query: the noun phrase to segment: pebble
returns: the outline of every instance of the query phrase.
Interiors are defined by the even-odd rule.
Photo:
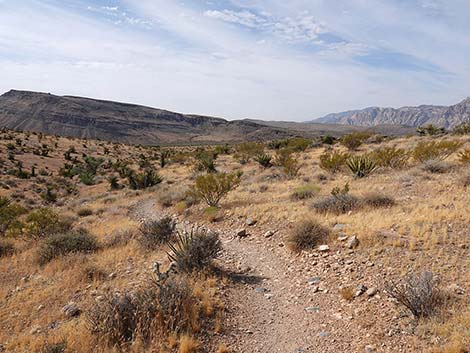
[[[359,241],[356,236],[351,236],[348,240],[346,244],[346,246],[350,249],[352,249],[358,246],[359,245]]]
[[[265,232],[264,237],[266,238],[270,238],[274,235],[274,231],[270,230],[266,231],[268,232]]]
[[[246,223],[248,226],[252,226],[256,224],[258,222],[252,218],[248,218],[246,221]]]
[[[369,298],[370,297],[374,296],[377,292],[377,288],[376,287],[372,287],[368,289],[367,288],[366,294]]]
[[[328,245],[320,245],[318,249],[321,252],[328,252],[330,249]]]
[[[320,312],[320,307],[314,306],[313,307],[309,307],[305,308],[305,311],[309,313],[315,313]]]

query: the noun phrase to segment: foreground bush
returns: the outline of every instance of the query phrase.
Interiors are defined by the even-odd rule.
[[[292,232],[287,239],[288,246],[292,251],[299,252],[303,250],[311,249],[319,245],[323,244],[327,242],[330,234],[329,230],[325,228],[316,222],[311,220],[307,220],[302,222],[295,227]]]
[[[99,247],[97,239],[86,231],[83,230],[79,231],[53,235],[44,240],[37,252],[37,259],[39,264],[43,265],[58,257],[72,253],[95,252]]]
[[[359,156],[355,156],[351,157],[346,161],[346,165],[350,171],[355,177],[360,178],[366,177],[373,173],[377,169],[377,165],[375,161],[367,155],[363,155]]]
[[[189,283],[181,278],[172,278],[162,283],[149,282],[145,287],[132,292],[108,294],[91,308],[86,316],[89,329],[97,338],[101,344],[127,351],[126,345],[137,340],[148,346],[152,341],[161,342],[163,337],[184,332],[190,332],[196,330],[193,326],[197,321],[199,314],[198,302],[191,290]]]
[[[233,173],[208,173],[208,174],[199,176],[196,178],[195,189],[196,196],[206,202],[208,206],[218,207],[220,200],[231,191],[239,185],[240,181],[240,175]]]
[[[163,244],[169,242],[172,238],[174,234],[175,224],[173,220],[169,217],[165,217],[159,220],[152,220],[144,222],[139,228],[140,235],[139,242],[144,249],[149,250],[155,250]]]
[[[178,269],[183,272],[190,273],[197,270],[201,270],[210,265],[213,259],[217,257],[222,248],[220,240],[217,233],[208,232],[204,230],[197,230],[193,229],[188,233],[178,233],[177,240],[174,244],[168,244],[171,251],[168,255],[171,260],[175,262]]]
[[[417,319],[418,319],[430,316],[435,313],[437,308],[442,300],[442,296],[438,286],[438,282],[435,278],[432,272],[424,271],[419,274],[411,274],[401,282],[388,282],[386,285],[386,292],[399,303],[407,308],[413,315]]]
[[[154,186],[161,183],[163,180],[153,169],[149,169],[141,173],[132,173],[128,176],[128,180],[130,188],[136,190],[143,189]]]
[[[442,140],[444,141],[419,142],[418,144],[412,152],[412,155],[415,160],[421,163],[423,163],[429,160],[444,160],[458,150],[463,144],[459,141],[450,141]]]
[[[326,152],[320,155],[320,167],[325,170],[333,174],[338,172],[344,167],[346,160],[351,156],[347,153],[343,153],[336,151],[331,152]]]

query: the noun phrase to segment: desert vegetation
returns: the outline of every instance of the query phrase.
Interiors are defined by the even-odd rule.
[[[212,146],[138,146],[3,130],[0,134],[1,163],[0,192],[0,351],[12,352],[235,352],[258,340],[301,341],[308,336],[317,347],[333,347],[338,351],[364,351],[365,346],[376,351],[465,352],[470,349],[468,292],[470,283],[468,231],[469,227],[469,136],[464,127],[450,135],[427,128],[420,136],[390,138],[362,132],[337,138],[293,139]],[[354,327],[370,335],[350,336]]]

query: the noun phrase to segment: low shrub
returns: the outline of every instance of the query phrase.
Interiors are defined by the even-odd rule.
[[[36,239],[43,238],[60,232],[64,232],[70,229],[72,224],[72,220],[67,218],[61,218],[57,212],[50,208],[40,208],[33,211],[27,215],[25,222],[25,236]]]
[[[245,164],[249,162],[251,158],[253,158],[264,153],[264,145],[260,143],[250,142],[246,142],[236,146],[236,153],[234,156],[236,159],[237,157],[241,164]]]
[[[73,253],[83,253],[96,251],[100,248],[96,238],[84,230],[65,233],[56,234],[49,237],[44,240],[37,252],[37,260],[40,265],[46,264],[56,258],[62,256]]]
[[[424,171],[432,173],[441,174],[446,173],[452,170],[453,166],[450,164],[444,161],[438,160],[427,160],[421,165],[421,169]]]
[[[107,178],[109,185],[110,189],[113,190],[117,190],[121,188],[121,185],[119,184],[119,180],[117,176],[113,175],[112,175]]]
[[[115,247],[124,246],[128,244],[135,236],[134,232],[130,230],[120,230],[113,232],[105,241],[104,247]]]
[[[330,235],[330,231],[315,221],[311,220],[307,220],[300,223],[294,228],[290,234],[287,239],[287,244],[290,249],[295,252],[299,252],[303,250],[311,249],[328,241]]]
[[[437,308],[442,302],[442,297],[438,282],[431,271],[424,271],[418,274],[411,274],[402,281],[400,282],[395,282],[391,281],[386,284],[386,292],[400,304],[407,308],[413,315],[417,319],[428,317],[434,314]]]
[[[166,243],[170,241],[174,234],[175,226],[175,222],[169,217],[165,217],[159,220],[150,220],[143,223],[141,225],[139,228],[140,236],[138,239],[140,244],[144,249],[152,251],[158,249],[161,245]]]
[[[93,210],[90,208],[84,208],[86,207],[82,208],[77,211],[77,215],[80,217],[87,217],[93,215]]]
[[[17,203],[13,203],[9,198],[4,197],[0,197],[0,237],[15,234],[20,232],[23,226],[22,222],[18,219],[28,211],[24,207]]]
[[[0,258],[11,255],[14,253],[15,249],[14,245],[10,242],[4,241],[5,240],[0,240]]]
[[[403,149],[398,148],[394,147],[384,147],[376,150],[371,154],[371,158],[376,162],[378,166],[393,169],[397,169],[405,167],[410,157],[410,153]]]
[[[342,144],[350,150],[355,150],[360,146],[361,146],[363,142],[373,135],[372,134],[367,132],[356,132],[345,135],[341,139],[341,144]]]
[[[218,207],[210,206],[206,208],[205,208],[203,213],[205,218],[210,222],[215,222],[221,218],[221,213],[219,208]]]
[[[353,210],[360,206],[360,202],[358,198],[354,196],[349,194],[349,184],[345,184],[342,188],[338,187],[333,188],[330,195],[314,202],[312,206],[317,212],[322,213],[326,213],[343,214]]]
[[[364,196],[361,200],[362,204],[366,206],[377,208],[382,207],[390,207],[394,205],[396,201],[392,198],[388,196],[382,194],[376,193],[369,193]]]
[[[458,150],[463,144],[459,141],[443,140],[441,141],[419,142],[418,144],[412,152],[412,155],[415,160],[421,163],[423,163],[429,160],[444,160]]]
[[[355,177],[360,178],[366,177],[373,173],[377,169],[377,165],[375,161],[367,155],[361,155],[359,156],[353,156],[349,158],[346,162],[346,166]]]
[[[320,168],[321,168],[333,174],[338,172],[344,167],[346,160],[351,156],[347,153],[343,153],[336,151],[330,152],[328,151],[320,155]]]
[[[311,198],[317,194],[320,190],[318,186],[310,184],[306,184],[298,187],[294,189],[293,193],[291,194],[291,198],[294,200],[303,200]]]
[[[129,174],[128,179],[129,185],[131,189],[136,190],[144,189],[160,184],[163,180],[158,173],[151,169],[148,169],[143,172],[139,173],[134,172]]]
[[[199,176],[196,178],[194,191],[195,189],[196,196],[206,202],[208,206],[218,207],[220,200],[240,184],[240,176],[235,173],[208,173],[208,174]]]
[[[193,229],[189,232],[177,233],[177,241],[173,244],[169,242],[169,247],[171,251],[167,254],[171,260],[175,262],[178,269],[183,272],[189,273],[203,269],[209,266],[212,262],[219,254],[222,248],[221,242],[217,233],[210,232],[199,229]]]
[[[195,161],[196,159],[195,167],[195,171],[200,172],[214,173],[217,172],[216,166],[215,164],[216,156],[213,151],[199,150],[195,155]]]

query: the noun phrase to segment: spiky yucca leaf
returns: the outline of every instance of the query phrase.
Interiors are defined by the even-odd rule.
[[[346,165],[351,172],[352,172],[355,177],[359,178],[366,177],[372,173],[378,168],[376,162],[367,155],[362,155],[360,156],[355,156],[351,157],[346,161]]]

